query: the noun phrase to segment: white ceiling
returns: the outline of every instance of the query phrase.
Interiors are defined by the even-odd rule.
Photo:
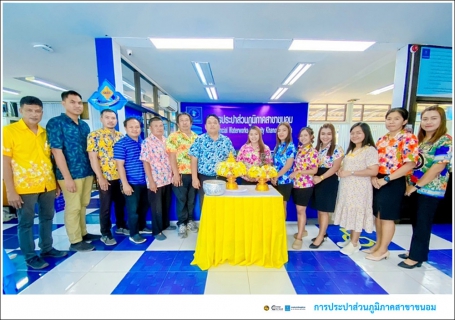
[[[453,32],[452,3],[265,3],[2,3],[2,27],[3,87],[21,91],[21,95],[34,95],[45,101],[60,101],[60,92],[38,86],[14,79],[15,77],[36,76],[81,93],[84,101],[98,88],[94,38],[110,36],[121,45],[122,55],[126,57],[126,49],[132,49],[133,55],[127,58],[168,94],[180,102],[210,102],[192,67],[191,61],[210,61],[220,102],[267,102],[297,62],[310,62],[315,64],[279,99],[279,102],[343,103],[350,99],[359,99],[358,103],[374,104],[392,103],[392,91],[374,96],[367,93],[393,83],[396,51],[407,44],[421,44],[452,46]],[[156,50],[147,37],[221,37],[235,38],[235,50]],[[375,41],[374,45],[363,52],[307,52],[286,50],[292,39]],[[32,47],[39,43],[50,45],[56,51],[49,53]],[[2,93],[5,100],[18,99],[13,95]]]

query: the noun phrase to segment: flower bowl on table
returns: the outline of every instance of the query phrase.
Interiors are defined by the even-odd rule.
[[[207,180],[203,182],[203,189],[206,195],[213,196],[217,196],[222,195],[225,193],[226,189],[226,182],[221,180]]]
[[[270,165],[265,165],[260,167],[258,166],[252,166],[248,171],[248,176],[254,179],[258,179],[258,184],[256,186],[255,190],[260,191],[268,191],[269,189],[268,184],[267,186],[267,181],[273,178],[277,177],[278,172],[277,172],[276,168]]]

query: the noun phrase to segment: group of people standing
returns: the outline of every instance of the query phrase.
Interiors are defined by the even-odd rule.
[[[26,96],[20,102],[21,121],[3,128],[4,140],[3,148],[4,176],[9,204],[18,210],[18,232],[20,247],[25,256],[27,265],[35,269],[45,268],[48,264],[43,257],[62,257],[67,254],[52,247],[52,222],[54,215],[54,200],[62,191],[65,202],[64,220],[71,251],[91,251],[95,247],[90,243],[99,239],[106,245],[116,245],[112,232],[111,205],[115,206],[116,234],[129,236],[129,240],[137,244],[145,242],[144,234],[152,234],[156,240],[166,240],[163,230],[177,230],[179,238],[186,238],[188,231],[199,232],[193,217],[196,196],[199,192],[201,207],[204,199],[203,181],[214,179],[225,179],[216,175],[216,165],[227,158],[230,152],[235,153],[231,140],[220,132],[219,116],[212,114],[205,118],[206,133],[199,136],[191,130],[192,118],[188,113],[179,113],[177,117],[178,130],[165,137],[163,122],[159,116],[149,119],[150,136],[141,139],[141,121],[133,117],[124,120],[126,136],[117,131],[117,114],[109,109],[101,111],[102,128],[91,133],[88,124],[79,118],[83,111],[82,98],[76,91],[62,92],[62,104],[66,112],[49,120],[45,129],[39,125],[43,114],[43,104],[37,97]],[[302,238],[308,235],[306,228],[306,209],[309,205],[318,211],[319,233],[313,240],[309,248],[318,249],[327,238],[326,232],[329,224],[329,213],[333,213],[334,223],[350,231],[350,240],[338,243],[343,254],[350,255],[360,250],[359,238],[362,230],[371,232],[376,224],[377,244],[367,251],[367,259],[378,261],[389,257],[388,247],[395,232],[395,220],[399,219],[403,196],[411,196],[416,207],[412,219],[413,235],[409,254],[401,255],[405,260],[399,266],[406,268],[419,267],[428,257],[432,221],[439,201],[444,195],[447,184],[452,153],[452,139],[447,134],[445,112],[437,106],[424,110],[418,138],[404,129],[409,115],[405,109],[393,108],[385,115],[385,123],[389,132],[375,144],[369,126],[365,123],[355,123],[350,129],[350,142],[346,153],[336,142],[336,130],[330,122],[321,127],[314,147],[314,132],[309,126],[300,129],[297,148],[292,141],[292,127],[287,123],[282,123],[277,127],[276,144],[273,151],[263,142],[261,129],[255,126],[250,127],[247,140],[237,153],[237,160],[245,163],[247,169],[254,165],[274,165],[279,175],[270,182],[282,194],[285,216],[287,203],[292,195],[297,210],[298,228],[292,248],[298,250],[302,248]],[[86,208],[90,201],[94,175],[99,189],[101,236],[88,233],[85,220]],[[36,255],[33,237],[34,208],[39,203],[40,256]],[[172,191],[176,195],[178,226],[170,226],[169,217]],[[146,223],[146,215],[149,208],[152,214],[152,224],[149,228]],[[254,179],[243,175],[242,184],[255,184]]]

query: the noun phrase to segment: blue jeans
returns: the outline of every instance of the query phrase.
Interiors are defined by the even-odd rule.
[[[39,211],[38,215],[39,221],[39,242],[38,244],[42,253],[50,251],[52,248],[53,241],[52,236],[52,221],[54,217],[54,202],[56,195],[56,190],[31,194],[24,194],[20,195],[23,201],[22,208],[18,209],[18,236],[20,248],[24,255],[26,262],[36,256],[34,238],[33,233],[34,219],[35,211],[34,213],[35,204],[39,203]]]

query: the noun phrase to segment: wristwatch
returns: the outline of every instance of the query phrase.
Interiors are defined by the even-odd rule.
[[[387,176],[384,176],[383,180],[384,178],[384,182],[385,180],[388,184],[390,181],[390,175],[385,175]]]

